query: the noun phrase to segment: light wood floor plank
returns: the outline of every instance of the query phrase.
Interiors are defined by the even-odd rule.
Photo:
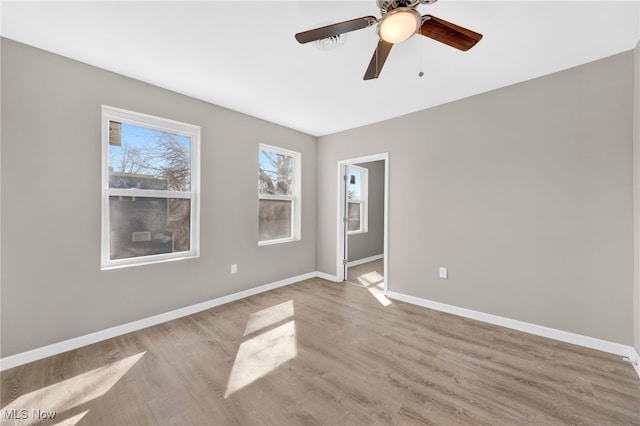
[[[0,378],[1,390],[2,424],[52,424],[85,413],[78,425],[356,425],[549,424],[640,425],[640,383],[632,367],[620,357],[395,301],[390,306],[382,306],[365,286],[312,279],[2,372]],[[87,401],[76,395],[77,403],[57,413],[55,421],[10,421],[5,418],[6,408],[54,410],[56,398],[45,393],[58,383],[83,386],[78,377],[102,374],[122,374],[103,394]],[[245,328],[252,314],[289,301],[293,303],[293,317],[274,316],[274,321],[245,335]],[[255,349],[243,363],[249,375],[259,372],[257,379],[227,396],[231,373],[244,345]],[[111,371],[112,366],[140,357],[126,372]],[[295,356],[282,362],[275,350],[288,351],[293,343]],[[283,332],[292,320],[295,339]],[[351,272],[366,273],[367,264]],[[18,406],[29,397],[30,406]]]

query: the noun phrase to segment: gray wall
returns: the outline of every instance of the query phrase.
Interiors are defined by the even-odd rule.
[[[634,215],[634,241],[635,245],[634,258],[634,313],[635,347],[640,354],[640,41],[634,50],[635,65],[634,70],[634,112],[633,116],[634,140]]]
[[[383,254],[384,248],[384,161],[381,160],[372,162],[356,164],[358,166],[368,169],[368,232],[363,234],[352,234],[348,236],[348,260],[353,261]]]
[[[632,144],[640,145],[639,125],[632,127],[634,53],[628,52],[566,71],[388,121],[320,138],[317,149],[314,137],[3,39],[1,78],[1,256],[1,328],[3,357],[318,269],[333,275],[336,271],[336,161],[390,151],[390,217],[389,290],[626,344],[633,344]],[[100,104],[105,104],[196,124],[202,126],[202,155],[201,258],[191,260],[100,272]],[[257,247],[257,197],[256,192],[257,147],[260,142],[301,151],[303,166],[303,241],[289,244]],[[450,279],[438,280],[437,266],[449,266]],[[636,316],[640,311],[640,288],[635,284]],[[238,263],[239,274],[229,275],[229,263]],[[636,82],[638,77],[640,47],[635,49]],[[640,351],[640,323],[634,341]],[[637,84],[635,94],[636,112],[640,96]]]
[[[316,236],[316,138],[8,40],[3,39],[1,76],[2,136],[2,300],[1,309],[2,357],[107,328],[315,270]],[[113,106],[185,122],[201,126],[201,257],[196,259],[107,271],[100,271],[101,149],[100,134],[101,104]],[[260,142],[302,152],[302,241],[257,247],[257,186],[258,146]],[[238,263],[238,275],[230,275],[230,263]]]
[[[632,118],[634,52],[627,52],[575,68],[391,120],[318,138],[318,270],[335,275],[336,255],[336,161],[389,151],[390,160],[388,284],[391,291],[629,345],[633,344]],[[449,280],[438,279],[438,266],[449,267]]]

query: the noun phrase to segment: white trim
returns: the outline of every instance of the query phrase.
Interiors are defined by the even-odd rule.
[[[364,227],[366,220],[365,216],[368,216],[368,211],[365,207],[365,202],[362,200],[357,200],[349,199],[346,201],[347,207],[347,217],[349,220],[349,211],[348,204],[358,204],[359,210],[360,228],[356,230],[347,230],[348,235],[352,235],[363,234],[368,232],[368,227]]]
[[[429,300],[394,292],[388,292],[386,297],[427,308],[508,328],[564,342],[626,357],[632,364],[640,378],[640,357],[634,347],[591,337],[565,331],[490,314]]]
[[[384,254],[378,254],[380,255],[376,255],[352,261],[347,263],[347,267],[351,267],[359,265],[377,260],[382,259],[384,258]]]
[[[291,242],[298,241],[300,240],[293,238],[283,238],[281,239],[277,239],[261,241],[258,241],[258,246],[263,246],[272,245]]]
[[[315,271],[263,285],[236,293],[189,306],[110,328],[6,357],[0,359],[0,371],[2,371],[101,341],[196,313],[234,301],[305,280],[318,277],[332,282],[337,282],[336,277],[319,271]],[[611,353],[627,357],[640,378],[640,355],[633,347],[528,323],[431,301],[394,292],[388,292],[387,296],[393,299],[440,311],[518,330],[541,336]]]
[[[323,279],[333,282],[337,282],[337,279],[335,275],[332,275],[317,271],[316,274],[317,277]]]
[[[244,298],[305,280],[318,277],[333,281],[329,275],[315,271],[263,285],[207,301],[174,310],[85,335],[77,337],[6,357],[0,359],[0,371],[8,369],[31,362],[98,342],[186,316]]]
[[[346,167],[346,174],[350,175],[350,169],[360,172],[360,189],[361,193],[359,199],[347,199],[347,205],[350,203],[359,204],[360,222],[360,229],[353,231],[347,231],[348,235],[352,235],[368,233],[368,175],[369,169],[351,164]],[[347,209],[347,218],[348,216],[348,207]],[[347,186],[351,185],[347,182]]]
[[[260,240],[259,229],[259,223],[256,223],[257,234],[258,238],[258,246],[285,243],[294,241],[298,241],[302,239],[301,230],[301,225],[302,217],[301,212],[302,208],[302,156],[301,152],[295,151],[266,144],[259,143],[258,148],[258,171],[260,168],[260,152],[263,151],[269,152],[284,156],[291,157],[293,162],[293,195],[288,196],[260,194],[258,189],[258,203],[261,199],[272,200],[291,201],[292,214],[291,221],[291,237],[268,240]],[[258,188],[260,180],[258,173]],[[258,205],[258,216],[259,214],[259,203]]]
[[[633,347],[630,349],[632,349],[631,356],[627,356],[629,362],[631,363],[639,377],[640,377],[640,355],[637,350]]]
[[[101,105],[101,172],[102,176],[101,221],[101,270],[108,270],[199,257],[200,249],[199,235],[200,231],[200,162],[201,130],[199,126],[164,118],[113,107],[106,105]],[[109,184],[109,124],[111,120],[151,129],[163,131],[188,137],[190,141],[190,147],[191,187],[189,191],[150,190],[111,188]],[[175,252],[144,256],[132,257],[121,259],[111,259],[110,216],[109,200],[111,196],[170,198],[190,199],[190,249],[182,252]]]
[[[140,198],[144,197],[151,198],[164,198],[187,199],[192,199],[192,193],[184,191],[180,192],[179,191],[159,190],[144,190],[131,188],[126,189],[118,188],[109,188],[109,196],[114,196]]]
[[[343,221],[346,213],[346,181],[345,183],[347,166],[345,163],[339,161],[337,164],[338,175],[337,194],[337,237],[336,242],[337,246],[336,259],[336,278],[337,282],[341,282],[345,280],[345,270],[344,259],[346,259],[348,250],[345,246],[348,242],[348,232],[346,232],[346,223]]]
[[[636,350],[640,352],[640,40],[634,50],[635,67],[634,80],[633,133],[632,158],[633,163],[632,172],[633,182],[632,186],[633,202],[633,257],[634,261],[633,276],[633,318],[634,338]],[[640,368],[636,362],[635,367],[640,376]]]
[[[345,206],[345,198],[344,175],[345,169],[348,165],[383,160],[385,165],[384,176],[384,243],[383,247],[385,268],[384,293],[388,293],[390,279],[388,263],[389,249],[388,243],[389,239],[388,225],[389,223],[389,202],[390,156],[389,152],[342,160],[337,161],[337,213],[336,218],[337,222],[336,259],[336,278],[337,282],[345,281],[343,259],[345,259],[345,250],[344,243],[346,238],[342,219]]]

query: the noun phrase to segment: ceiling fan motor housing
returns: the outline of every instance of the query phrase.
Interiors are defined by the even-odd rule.
[[[438,0],[376,0],[377,5],[381,11],[381,15],[383,16],[392,10],[402,7],[414,8],[421,4],[431,4],[436,2]]]

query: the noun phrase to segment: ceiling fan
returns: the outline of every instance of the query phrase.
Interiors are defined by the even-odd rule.
[[[380,9],[381,15],[380,20],[373,16],[367,16],[338,23],[298,33],[294,37],[301,44],[338,36],[345,33],[369,27],[376,24],[379,37],[379,42],[364,76],[364,80],[368,80],[378,78],[385,62],[394,44],[401,43],[417,33],[433,39],[463,51],[467,51],[472,47],[482,38],[483,35],[431,15],[421,15],[416,9],[419,4],[432,4],[438,0],[376,0],[377,5]]]

